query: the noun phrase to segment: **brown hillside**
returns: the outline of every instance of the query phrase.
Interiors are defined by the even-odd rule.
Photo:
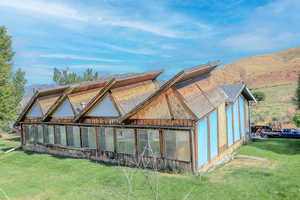
[[[292,83],[297,81],[300,70],[300,47],[297,47],[270,54],[260,55],[248,57],[223,67],[213,72],[212,80],[221,83],[228,83],[237,82],[242,80],[251,88],[258,88],[268,86],[278,85]]]

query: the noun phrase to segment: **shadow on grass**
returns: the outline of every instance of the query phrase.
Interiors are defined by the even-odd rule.
[[[259,148],[264,150],[271,151],[278,154],[282,154],[291,155],[300,154],[300,139],[292,139],[294,138],[286,139],[277,138],[273,138],[271,139],[263,140],[259,140],[252,143],[256,148]]]

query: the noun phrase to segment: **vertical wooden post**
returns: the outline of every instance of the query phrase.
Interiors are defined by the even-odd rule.
[[[21,145],[23,146],[25,143],[25,137],[26,133],[25,135],[24,132],[23,124],[21,124],[20,128],[21,128],[20,132],[21,130],[20,134],[21,132]]]
[[[116,128],[113,128],[113,136],[114,150],[115,156],[117,152],[117,141]]]
[[[139,156],[138,147],[138,139],[137,130],[138,129],[134,128],[134,142],[135,146],[134,144],[135,149],[136,161],[137,163],[138,161],[138,154]]]
[[[164,137],[163,130],[161,129],[159,129],[159,134],[160,146],[160,150],[161,158],[165,159],[163,158],[165,158],[164,151],[164,145],[165,147],[164,141]]]
[[[80,145],[82,149],[83,147],[82,134],[82,127],[79,126],[80,136]]]
[[[98,154],[100,150],[100,145],[99,141],[100,135],[100,127],[95,127],[96,131],[96,157],[98,157]]]
[[[188,132],[190,133],[189,136],[190,146],[191,162],[191,169],[194,174],[196,172],[195,167],[195,163],[194,154],[195,156],[194,151],[194,134],[193,136],[194,131],[193,128],[192,130]]]

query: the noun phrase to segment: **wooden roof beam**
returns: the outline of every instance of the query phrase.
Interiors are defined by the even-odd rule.
[[[39,96],[40,93],[37,90],[26,105],[22,111],[14,124],[14,126],[18,126],[21,121],[23,120],[27,113],[31,108],[34,104],[36,100]]]
[[[124,117],[119,118],[119,122],[122,122],[130,117],[136,113],[144,107],[148,102],[152,101],[156,98],[161,94],[166,91],[173,85],[182,78],[185,76],[184,71],[181,71],[168,81],[162,86],[161,86],[159,90],[158,90],[150,96],[145,100],[138,105],[131,111],[123,116]]]

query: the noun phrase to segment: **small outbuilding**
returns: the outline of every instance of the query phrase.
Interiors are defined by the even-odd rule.
[[[249,133],[249,101],[255,101],[255,99],[244,83],[238,83],[227,85],[217,85],[209,79],[211,72],[219,65],[218,61],[183,70],[163,84],[156,80],[163,71],[154,71],[115,76],[108,79],[65,86],[37,91],[33,96],[24,109],[16,122],[16,126],[21,126],[22,146],[25,151],[45,152],[51,154],[83,158],[116,164],[159,169],[180,169],[195,172],[205,170],[222,160],[246,140]]]

